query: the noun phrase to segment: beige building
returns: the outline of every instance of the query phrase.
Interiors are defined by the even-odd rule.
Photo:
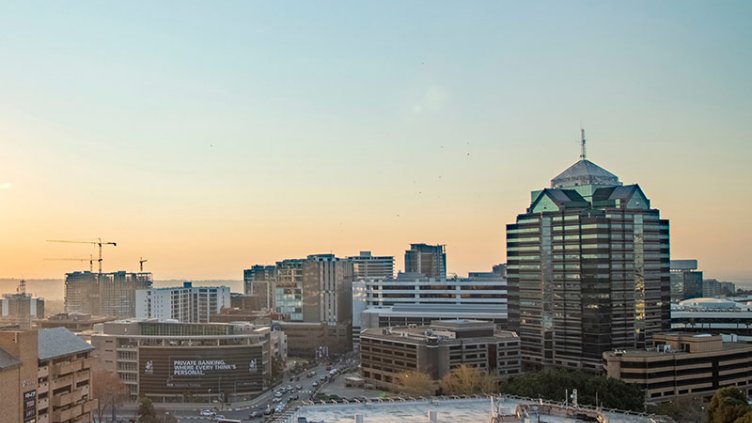
[[[520,343],[518,336],[513,332],[496,329],[495,323],[473,320],[447,320],[432,322],[430,326],[414,326],[390,328],[367,329],[361,333],[361,348],[360,352],[363,377],[375,385],[388,389],[396,388],[395,376],[407,371],[417,371],[429,374],[435,380],[439,380],[452,369],[464,364],[485,371],[500,379],[519,373],[521,368]]]
[[[91,383],[92,347],[64,328],[58,328],[35,331],[12,331],[0,332],[0,410],[0,423],[82,423],[91,421],[92,411],[96,408],[97,400],[92,398]]]
[[[655,347],[645,350],[619,350],[603,353],[604,367],[608,376],[644,388],[647,402],[663,402],[685,395],[711,397],[718,388],[730,386],[736,387],[748,394],[752,389],[752,344],[736,343],[724,343],[721,336],[715,336],[704,334],[668,333],[654,335]]]

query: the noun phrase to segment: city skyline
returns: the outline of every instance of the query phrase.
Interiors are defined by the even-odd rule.
[[[1,52],[7,65],[0,69],[0,188],[0,277],[61,278],[67,272],[88,268],[88,263],[43,261],[51,257],[86,257],[97,252],[87,246],[46,243],[47,239],[118,241],[118,246],[104,248],[104,271],[137,271],[140,256],[157,279],[242,279],[243,268],[321,253],[352,256],[363,250],[396,257],[395,269],[404,270],[402,255],[411,243],[446,244],[448,273],[467,274],[506,261],[504,225],[515,220],[531,194],[579,159],[579,125],[588,131],[588,157],[629,184],[638,182],[661,214],[671,221],[671,259],[698,259],[706,277],[752,285],[752,268],[745,254],[752,227],[744,213],[752,204],[743,194],[752,176],[751,120],[752,58],[746,46],[752,31],[746,23],[752,4],[726,1],[708,9],[698,2],[640,2],[641,7],[593,2],[518,4],[479,3],[473,9],[444,3],[337,4],[336,13],[317,5],[299,4],[295,9],[263,4],[207,5],[100,5],[85,2],[39,8],[21,3],[0,4]]]

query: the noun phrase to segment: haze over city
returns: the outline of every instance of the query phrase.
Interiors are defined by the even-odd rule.
[[[117,241],[118,247],[105,249],[105,270],[137,270],[141,255],[156,279],[241,279],[243,267],[316,253],[356,254],[361,250],[400,257],[411,242],[446,243],[448,272],[464,274],[506,261],[505,226],[530,204],[530,191],[547,187],[551,179],[578,159],[580,125],[588,132],[588,158],[629,184],[638,183],[671,226],[671,258],[697,258],[707,277],[752,284],[752,266],[747,256],[752,224],[748,218],[752,151],[752,58],[749,2],[663,2],[628,3],[574,2],[450,4],[429,2],[299,3],[282,7],[276,3],[48,3],[44,9],[25,3],[0,4],[0,193],[0,277],[61,278],[66,271],[88,268],[88,263],[43,261],[50,257],[87,257],[96,251],[86,245],[46,243],[50,239]]]

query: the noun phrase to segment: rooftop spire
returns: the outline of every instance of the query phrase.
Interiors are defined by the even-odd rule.
[[[581,161],[586,159],[586,141],[584,128],[581,127],[581,152],[580,157]]]

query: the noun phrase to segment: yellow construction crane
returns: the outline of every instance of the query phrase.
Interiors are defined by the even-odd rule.
[[[143,257],[140,257],[139,263],[140,265],[140,272],[143,273],[143,264],[148,261],[147,259],[143,259]]]
[[[95,260],[91,255],[90,258],[44,258],[44,260],[49,261],[74,261],[87,262],[88,260],[90,267],[90,272],[93,272],[93,263]]]
[[[102,260],[103,262],[102,253],[102,245],[108,245],[117,246],[117,242],[103,242],[100,237],[95,241],[82,241],[60,240],[47,240],[48,242],[69,243],[93,244],[98,246],[98,271],[100,275],[102,272]]]

